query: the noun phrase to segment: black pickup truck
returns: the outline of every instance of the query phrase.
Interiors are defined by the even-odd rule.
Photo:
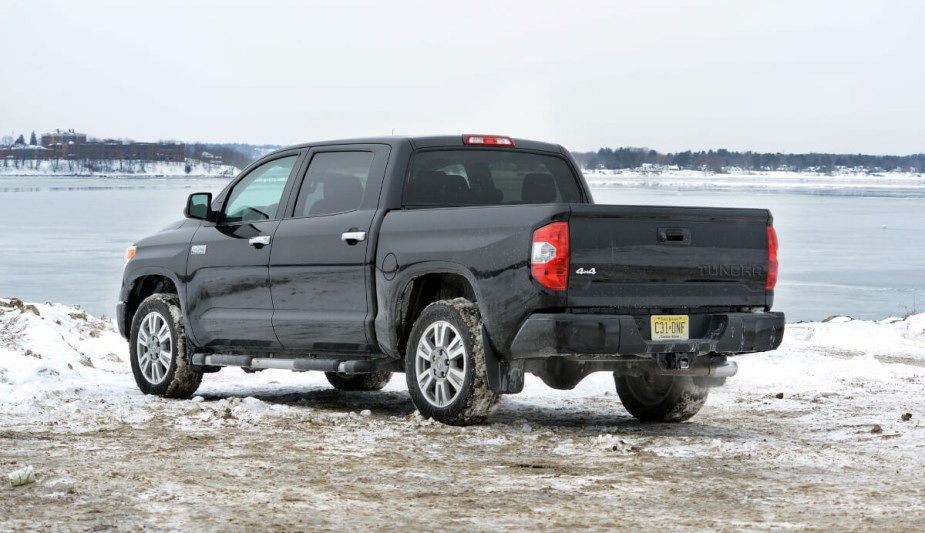
[[[406,138],[393,137],[311,143],[279,150],[250,165],[217,196],[201,192],[189,196],[183,220],[129,247],[117,315],[121,333],[129,340],[133,373],[141,392],[171,397],[191,397],[205,374],[227,367],[324,371],[332,385],[341,390],[380,390],[395,372],[404,372],[411,399],[422,415],[456,425],[484,420],[503,394],[521,392],[527,372],[558,389],[572,389],[591,372],[613,372],[617,394],[628,411],[641,420],[684,421],[703,406],[710,387],[722,385],[738,369],[728,356],[775,349],[783,340],[784,314],[770,312],[777,275],[777,239],[768,210],[596,205],[577,165],[562,146],[501,136],[462,135]]]

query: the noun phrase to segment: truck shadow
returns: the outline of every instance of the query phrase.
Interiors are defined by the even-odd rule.
[[[205,401],[217,401],[222,399],[252,397],[267,403],[320,410],[332,413],[338,412],[346,413],[353,411],[371,410],[376,417],[408,416],[416,412],[406,392],[385,392],[381,391],[367,392],[356,392],[340,391],[332,389],[314,389],[296,392],[271,392],[223,394],[215,393],[201,395]]]
[[[598,435],[605,433],[632,434],[653,437],[692,436],[715,438],[744,438],[753,439],[761,436],[749,429],[710,424],[695,417],[685,423],[662,423],[640,422],[625,412],[616,397],[578,398],[570,401],[568,406],[550,406],[519,399],[514,396],[505,396],[486,422],[476,427],[497,429],[501,431],[532,431],[544,429],[563,434]],[[205,401],[218,401],[223,399],[252,397],[267,403],[321,411],[327,414],[344,414],[369,410],[371,418],[386,421],[392,418],[411,419],[416,411],[406,391],[347,392],[330,389],[311,389],[297,392],[288,391],[226,394],[215,393],[201,394]]]

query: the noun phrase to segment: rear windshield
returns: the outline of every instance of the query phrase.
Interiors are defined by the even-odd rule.
[[[405,182],[404,203],[405,207],[436,207],[513,204],[576,203],[581,201],[577,180],[564,159],[545,155],[496,150],[441,150],[419,152],[413,155],[410,170]]]

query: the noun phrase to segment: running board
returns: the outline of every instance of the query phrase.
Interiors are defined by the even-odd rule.
[[[192,364],[200,366],[227,366],[260,369],[276,369],[298,371],[317,371],[355,373],[369,373],[381,370],[379,362],[367,360],[343,360],[300,358],[295,359],[265,358],[241,355],[209,354],[197,353],[192,356]]]

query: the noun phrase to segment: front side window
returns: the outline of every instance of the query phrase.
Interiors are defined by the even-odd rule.
[[[496,150],[437,150],[417,152],[412,158],[411,168],[405,182],[404,202],[405,207],[433,207],[581,202],[581,196],[576,177],[566,162],[561,158],[539,154]]]
[[[298,194],[294,212],[295,217],[328,215],[356,210],[362,202],[374,157],[373,152],[322,152],[313,156]]]
[[[221,219],[223,223],[230,223],[260,221],[275,218],[281,197],[297,157],[294,155],[267,162],[253,170],[238,183],[234,187],[230,194]]]

